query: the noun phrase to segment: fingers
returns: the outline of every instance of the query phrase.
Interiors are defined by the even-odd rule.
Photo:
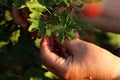
[[[64,65],[67,65],[65,61],[67,61],[64,59],[68,59],[66,58],[70,55],[68,55],[66,50],[57,40],[56,36],[53,34],[49,37],[48,36],[44,36],[41,42],[40,51],[41,52],[39,57],[47,68],[54,73],[59,75],[63,75],[64,74],[66,70],[66,66]]]
[[[79,53],[84,50],[80,49],[84,47],[84,45],[83,41],[78,38],[77,38],[74,40],[70,40],[66,38],[64,39],[64,43],[63,43],[66,48],[72,53],[73,57],[78,55],[76,54]]]
[[[78,31],[75,31],[75,37],[79,39],[80,37]]]
[[[70,51],[65,48],[57,39],[56,35],[54,33],[50,36],[51,44],[52,44],[52,48],[53,50],[52,51],[59,56],[64,58],[65,59],[66,59],[70,56],[72,56]]]
[[[50,48],[50,41],[48,37],[49,36],[44,36],[41,42],[41,48],[40,46],[41,50],[40,48],[41,52],[48,53],[49,53],[51,49]]]
[[[74,47],[73,44],[73,40],[68,40],[70,39],[66,38],[65,37],[63,45],[69,50],[73,53],[74,52],[73,47]]]
[[[55,34],[52,34],[50,37],[46,36],[44,36],[41,42],[41,49],[44,53],[48,52],[52,52],[58,56],[64,58],[65,59],[70,56],[71,56],[71,52],[66,49],[60,42],[59,43]],[[43,47],[44,47],[44,48],[43,49]]]

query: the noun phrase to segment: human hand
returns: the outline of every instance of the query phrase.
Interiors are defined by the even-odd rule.
[[[119,25],[120,19],[120,14],[119,16],[120,10],[119,11],[120,4],[120,0],[115,0],[117,1],[113,0],[102,0],[99,2],[89,3],[85,3],[83,6],[77,13],[75,12],[72,14],[76,16],[81,20],[81,16],[79,15],[82,15],[78,12],[82,12],[84,15],[85,20],[89,22],[87,23],[89,23],[97,28],[102,30],[116,33],[120,33],[120,23]]]
[[[101,80],[115,79],[118,73],[120,65],[120,59],[104,49],[101,48],[91,43],[86,42],[77,38],[76,40],[71,40],[65,39],[64,43],[62,44],[60,44],[57,40],[56,36],[53,33],[50,37],[46,36],[43,37],[41,44],[40,50],[41,52],[39,57],[42,61],[45,66],[51,71],[64,80],[84,80],[82,79],[89,80],[91,79],[96,80],[96,79],[100,80],[103,79]]]

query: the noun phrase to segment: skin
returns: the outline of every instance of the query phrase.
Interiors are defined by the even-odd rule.
[[[50,37],[46,36],[43,37],[40,45],[40,53],[39,58],[48,69],[52,72],[58,76],[63,80],[120,80],[120,58],[119,58],[108,51],[93,44],[79,39],[78,38],[75,40],[71,40],[65,39],[63,44],[59,43],[56,37],[53,33]],[[94,6],[93,5],[93,3],[91,4],[86,3],[83,7],[82,10],[84,13],[85,17],[87,21],[95,26],[95,27],[105,31],[109,31],[117,33],[120,33],[120,23],[119,25],[120,19],[120,15],[119,17],[120,9],[120,0],[103,0],[102,2],[94,3]],[[19,13],[19,11],[13,8],[12,15],[13,13],[13,17],[15,22],[23,27],[29,26],[28,25],[25,21],[21,21],[24,19],[24,16]],[[79,17],[79,13],[72,13],[80,18],[78,19],[81,19],[81,17]],[[16,18],[14,17],[18,17],[17,19],[18,20],[15,20]],[[94,9],[93,11],[92,8],[93,7],[94,7]],[[79,37],[79,35],[76,36]],[[23,16],[21,17],[18,16]]]
[[[120,15],[119,17],[120,9],[120,0],[113,0],[115,1],[111,0],[103,0],[103,1],[96,3],[93,4],[96,5],[94,4],[98,5],[96,7],[100,6],[99,7],[98,11],[100,12],[97,12],[101,14],[100,15],[95,17],[92,17],[86,16],[86,20],[90,23],[94,25],[95,27],[105,31],[115,32],[116,33],[120,33],[120,23],[119,25],[120,19]],[[87,5],[93,5],[91,4],[85,4],[83,8],[83,12],[84,11],[84,7],[90,7]]]
[[[93,44],[79,39],[78,38],[75,40],[71,40],[65,39],[63,44],[60,44],[60,43],[56,41],[55,36],[52,34],[50,37],[46,36],[44,36],[41,42],[40,53],[39,59],[42,60],[42,61],[48,69],[64,80],[119,80],[120,78],[120,58],[119,58],[108,51]],[[118,0],[104,0],[101,2],[95,4],[98,4],[100,6],[102,13],[101,11],[100,15],[92,17],[90,16],[86,16],[86,20],[90,23],[94,25],[95,27],[105,31],[109,31],[117,33],[120,33],[120,23],[119,25],[120,19],[120,15],[119,17],[120,9],[119,11],[120,5],[120,1]],[[58,49],[62,52],[55,52],[54,49],[56,49],[56,45],[59,45],[61,48]],[[84,10],[85,6],[89,4],[85,4],[82,10]],[[62,55],[64,55],[64,57],[59,56],[58,53]],[[79,14],[73,13],[79,16]],[[67,54],[69,55],[66,55]]]
[[[91,24],[95,26],[97,28],[102,30],[107,31],[118,33],[120,33],[120,24],[119,26],[120,18],[119,14],[120,12],[120,0],[102,0],[101,2],[93,3],[89,4],[91,3],[87,3],[83,6],[82,11],[84,13],[86,20],[87,21]],[[18,9],[13,7],[12,11],[11,12],[12,15],[15,23],[20,25],[24,28],[28,27],[26,28],[28,28],[29,25],[26,19],[29,17],[30,16],[28,16],[30,12],[25,8],[25,9],[18,10]],[[73,13],[73,15],[75,15],[81,19],[81,17],[78,12],[77,13]],[[59,12],[60,14],[63,10],[64,12],[64,8],[60,8],[60,12]],[[80,11],[81,13],[81,8]]]
[[[64,80],[113,80],[117,80],[119,76],[120,72],[120,58],[119,58],[116,56],[115,56],[106,50],[99,47],[91,43],[89,43],[85,41],[81,40],[77,38],[76,40],[71,40],[65,39],[64,43],[62,44],[61,44],[55,40],[58,38],[54,39],[56,37],[52,34],[50,37],[46,36],[44,36],[41,43],[41,47],[40,49],[41,53],[39,57],[39,58],[45,65],[48,69]],[[60,57],[57,52],[54,52],[54,48],[57,49],[55,45],[57,45],[61,46],[60,51],[61,49],[61,53],[58,53],[62,55]],[[64,55],[64,58],[63,56]],[[98,73],[100,74],[97,74]]]

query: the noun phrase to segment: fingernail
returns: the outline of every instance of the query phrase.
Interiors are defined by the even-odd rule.
[[[78,31],[75,31],[75,37],[78,38],[80,37]]]
[[[41,45],[46,44],[50,43],[49,42],[49,38],[46,34],[42,39],[41,41]]]

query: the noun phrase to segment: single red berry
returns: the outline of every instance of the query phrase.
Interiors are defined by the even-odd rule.
[[[66,7],[68,8],[66,9],[71,11],[73,8],[73,6],[69,6],[70,7]]]
[[[29,32],[29,35],[32,37],[37,37],[38,33],[38,29],[32,32]]]
[[[83,11],[84,15],[88,17],[93,17],[91,18],[95,17],[98,17],[102,15],[103,10],[103,6],[99,3],[87,3],[89,4],[85,4],[83,8]]]

